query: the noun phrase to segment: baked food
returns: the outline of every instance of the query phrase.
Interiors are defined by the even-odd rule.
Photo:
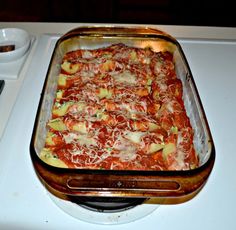
[[[193,144],[193,131],[183,103],[182,94],[182,84],[176,75],[173,56],[170,52],[155,52],[150,48],[136,48],[121,44],[114,44],[109,46],[91,50],[81,49],[66,53],[61,64],[61,71],[58,77],[58,87],[52,111],[52,117],[48,122],[48,131],[44,147],[40,154],[40,158],[48,164],[58,167],[80,168],[87,169],[130,170],[188,170],[198,167],[198,157]]]
[[[7,52],[15,50],[15,45],[0,45],[0,53],[3,52]]]

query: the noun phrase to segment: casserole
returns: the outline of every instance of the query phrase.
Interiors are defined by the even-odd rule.
[[[46,78],[38,110],[30,146],[30,152],[35,170],[40,179],[49,191],[59,197],[64,199],[75,200],[81,197],[114,198],[114,199],[127,198],[136,198],[140,199],[155,198],[155,202],[160,203],[178,203],[189,200],[197,194],[206,182],[214,164],[215,154],[214,145],[201,102],[190,70],[185,57],[181,48],[177,41],[169,35],[161,31],[150,28],[106,27],[83,27],[72,30],[60,38],[55,47]],[[61,168],[53,166],[44,162],[39,156],[44,146],[47,133],[47,123],[51,118],[51,113],[57,89],[57,77],[60,73],[62,60],[66,53],[78,49],[96,49],[102,47],[106,47],[116,43],[122,43],[126,45],[140,48],[151,47],[155,52],[164,51],[172,52],[175,65],[176,76],[181,80],[183,87],[183,101],[192,126],[194,131],[194,146],[199,158],[199,167],[187,170],[167,170],[161,171],[151,170],[109,170],[87,169]]]

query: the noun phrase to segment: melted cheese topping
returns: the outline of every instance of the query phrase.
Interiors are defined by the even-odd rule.
[[[48,123],[48,132],[45,146],[40,156],[46,163],[59,167],[95,169],[158,170],[188,170],[198,166],[198,158],[193,146],[193,132],[182,101],[182,85],[175,72],[172,54],[167,52],[156,53],[149,49],[145,49],[129,47],[122,44],[116,44],[108,47],[92,50],[78,50],[66,53],[61,64],[61,72],[58,78],[58,90],[52,112],[52,118]]]

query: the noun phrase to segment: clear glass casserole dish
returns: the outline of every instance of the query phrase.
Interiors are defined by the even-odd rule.
[[[195,83],[186,59],[179,43],[171,36],[161,31],[151,28],[135,27],[81,27],[73,30],[67,33],[58,40],[55,47],[48,70],[38,109],[31,141],[30,150],[32,161],[36,172],[40,179],[49,191],[60,198],[69,199],[83,197],[114,198],[140,198],[144,199],[149,198],[155,198],[155,202],[160,203],[178,203],[186,201],[192,198],[199,192],[206,182],[214,165],[215,155],[214,145],[206,118]],[[193,143],[199,159],[199,167],[187,170],[168,170],[164,171],[150,170],[110,170],[88,169],[62,168],[53,166],[44,162],[39,156],[44,146],[47,133],[47,123],[50,119],[52,115],[51,113],[57,90],[57,77],[60,73],[62,60],[66,53],[78,49],[95,49],[120,43],[133,47],[142,48],[149,47],[156,52],[163,51],[172,52],[177,76],[181,80],[183,88],[183,97],[184,105],[192,127],[194,131]]]

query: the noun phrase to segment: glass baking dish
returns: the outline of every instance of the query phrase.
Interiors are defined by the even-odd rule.
[[[34,168],[41,181],[51,193],[61,198],[66,199],[73,197],[142,198],[155,198],[155,202],[160,203],[178,203],[186,201],[192,198],[199,192],[206,182],[213,168],[215,157],[215,152],[214,145],[206,118],[195,83],[185,56],[178,42],[171,36],[157,29],[140,27],[80,27],[68,32],[57,41],[50,63],[44,85],[38,109],[31,141],[30,152]],[[84,169],[61,168],[55,167],[46,163],[39,158],[39,154],[44,146],[47,130],[47,123],[51,116],[51,112],[57,89],[57,77],[60,71],[60,66],[64,54],[70,51],[78,49],[94,49],[108,46],[117,43],[122,43],[126,45],[141,48],[150,47],[155,51],[168,51],[173,53],[174,60],[177,77],[181,80],[183,87],[183,99],[186,111],[194,131],[194,146],[198,154],[200,166],[192,170],[171,171],[108,170]]]

